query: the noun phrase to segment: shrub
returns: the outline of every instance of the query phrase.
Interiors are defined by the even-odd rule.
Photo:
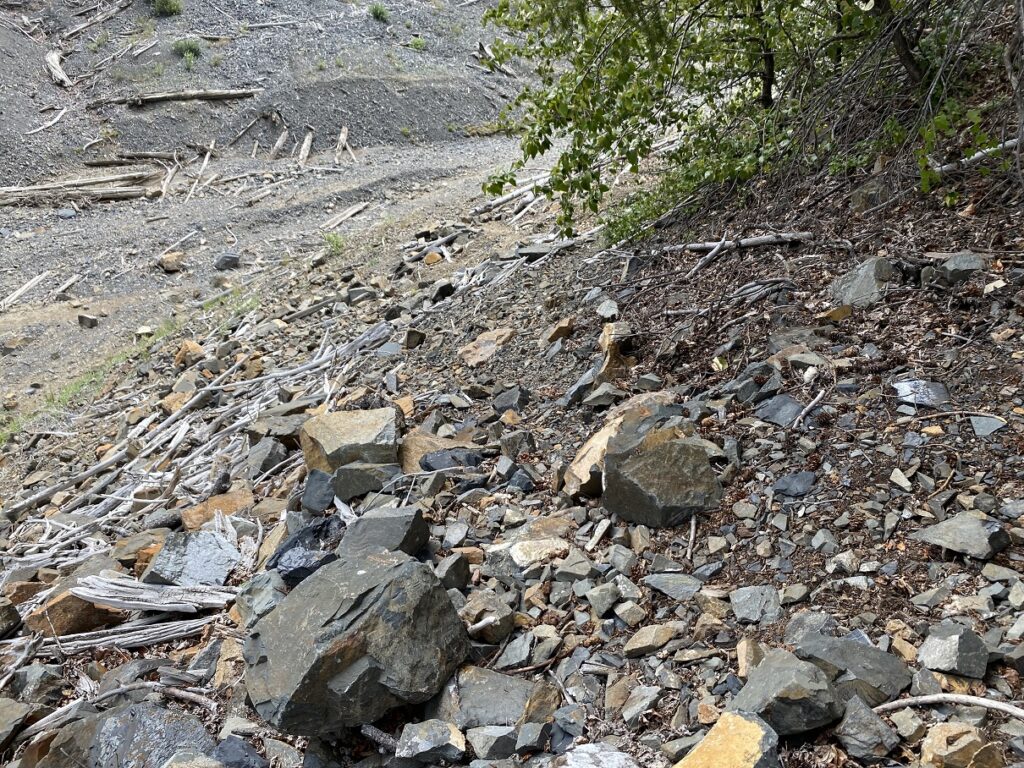
[[[382,23],[387,23],[390,18],[389,10],[380,2],[374,2],[369,8],[370,16],[375,20]]]
[[[153,5],[154,12],[159,16],[168,16],[181,15],[183,8],[181,0],[154,0]]]
[[[409,45],[413,50],[418,51],[422,51],[426,49],[427,44],[425,39],[421,37],[415,37],[410,41]]]

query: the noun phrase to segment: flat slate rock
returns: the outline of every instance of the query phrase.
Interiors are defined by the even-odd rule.
[[[556,687],[544,682],[534,682],[475,666],[464,666],[447,683],[439,696],[428,704],[426,712],[428,717],[444,720],[463,730],[494,725],[513,725],[523,722],[546,722],[560,705],[560,695]]]
[[[1010,537],[998,521],[980,512],[969,510],[913,533],[909,538],[980,559],[990,559],[1010,546]]]
[[[792,397],[786,394],[779,394],[764,402],[756,409],[755,413],[758,418],[781,427],[790,427],[804,409],[803,405]]]
[[[212,531],[195,531],[191,532],[176,532],[168,535],[163,546],[153,558],[142,577],[142,582],[156,584],[172,584],[182,586],[197,586],[201,585],[220,586],[225,583],[229,575],[240,560],[240,553],[224,536]]]

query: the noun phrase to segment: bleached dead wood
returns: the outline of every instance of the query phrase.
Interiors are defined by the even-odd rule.
[[[132,5],[135,0],[122,0],[122,2],[105,10],[101,11],[82,23],[65,32],[61,37],[62,40],[67,41],[80,34],[96,24],[101,23],[111,18]]]
[[[0,300],[0,312],[5,311],[16,302],[26,293],[31,290],[49,277],[52,273],[49,269],[31,279],[2,300]]]
[[[276,159],[287,140],[289,136],[289,132],[288,129],[284,129],[275,142],[269,154],[268,159],[272,160]]]
[[[365,209],[369,204],[369,202],[361,202],[350,206],[327,220],[321,228],[325,231],[329,231],[335,228],[345,221],[355,216]]]
[[[734,240],[725,240],[714,242],[697,242],[663,247],[663,253],[677,253],[686,251],[701,252],[718,250],[719,253],[735,249],[745,249],[810,241],[813,240],[813,232],[786,232]]]
[[[262,89],[213,89],[209,90],[191,90],[160,92],[112,97],[94,101],[87,104],[87,109],[93,109],[112,104],[122,104],[130,106],[142,106],[159,102],[201,100],[214,101],[250,98],[261,92]]]
[[[198,186],[200,180],[207,167],[211,155],[215,146],[215,140],[212,140],[205,154],[203,162],[194,182],[185,200],[186,204],[191,199]]]
[[[60,121],[67,112],[68,108],[62,108],[54,118],[34,129],[31,129],[23,134],[27,136],[39,133],[51,127]]]
[[[61,64],[62,52],[58,49],[52,49],[44,57],[45,64],[51,78],[55,84],[65,87],[72,87],[73,83],[64,70]]]
[[[900,699],[880,705],[874,708],[875,713],[884,713],[906,708],[947,704],[982,707],[1005,714],[1020,720],[1024,720],[1024,710],[1007,702],[998,701],[993,699],[967,695],[943,693]]]
[[[1005,152],[1016,149],[1019,145],[1019,138],[1012,138],[994,147],[983,150],[960,160],[944,164],[930,163],[932,170],[940,176],[959,171],[978,164],[987,159],[998,156]]]
[[[303,140],[298,157],[298,163],[300,167],[303,167],[306,163],[310,155],[312,147],[314,132],[311,127],[307,127],[307,131]]]
[[[227,587],[221,588],[206,586],[185,586],[146,584],[118,572],[104,571],[97,576],[88,576],[81,579],[78,586],[71,589],[71,593],[92,603],[124,610],[165,611],[180,613],[197,613],[201,610],[223,607],[234,600],[235,590]]]

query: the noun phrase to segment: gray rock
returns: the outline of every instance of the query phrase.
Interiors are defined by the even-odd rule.
[[[9,599],[5,598],[0,598],[0,638],[7,636],[21,624],[21,617],[17,609]]]
[[[606,509],[625,520],[654,527],[669,527],[679,525],[693,515],[707,511],[717,506],[722,496],[722,489],[705,452],[699,448],[679,441],[669,441],[653,447],[617,454],[613,453],[614,438],[609,445],[605,460],[603,503]]]
[[[519,725],[515,748],[515,754],[523,756],[543,751],[551,734],[551,724],[547,722],[529,722]]]
[[[479,667],[465,666],[449,680],[440,694],[426,707],[426,716],[444,720],[463,730],[491,725],[512,725],[530,722],[543,724],[552,717],[560,702],[560,697],[557,688],[545,682],[534,683],[519,677],[510,676]]]
[[[240,255],[234,251],[227,251],[218,255],[215,260],[214,265],[215,269],[220,271],[236,269],[240,267]]]
[[[639,726],[640,718],[658,702],[662,695],[662,689],[657,686],[636,686],[631,691],[621,710],[623,720],[631,729]]]
[[[223,585],[241,557],[236,548],[223,536],[212,531],[196,531],[192,532],[175,532],[168,535],[163,546],[153,558],[141,579],[144,583],[159,584],[173,584],[181,586],[212,585]]]
[[[633,758],[609,745],[604,743],[596,743],[580,745],[560,756],[550,763],[550,768],[640,768]]]
[[[983,678],[987,669],[989,658],[988,649],[980,637],[968,627],[953,621],[945,621],[931,628],[927,637],[918,650],[918,662],[926,669],[942,672],[948,672],[972,678]]]
[[[755,413],[758,418],[781,427],[790,427],[803,410],[804,406],[798,401],[786,394],[781,394],[775,396],[763,403],[756,409]]]
[[[843,305],[850,305],[861,308],[867,307],[880,301],[884,295],[888,283],[896,273],[893,266],[886,258],[874,257],[866,260],[849,272],[836,279],[832,284],[830,290],[836,302]]]
[[[691,575],[678,573],[658,573],[645,576],[642,583],[678,601],[687,601],[703,588],[703,582]]]
[[[955,516],[911,534],[910,538],[947,549],[979,559],[990,559],[1010,545],[1010,537],[999,522],[981,512],[971,510],[959,513]]]
[[[848,755],[863,762],[875,762],[881,760],[901,742],[896,732],[885,723],[864,701],[855,696],[847,702],[845,714],[841,722],[835,729],[835,733]]]
[[[272,570],[258,573],[241,587],[236,597],[235,604],[244,626],[248,627],[267,614],[284,598],[287,591],[287,587],[283,579],[277,571]]]
[[[435,566],[435,573],[445,589],[455,589],[464,590],[469,582],[470,574],[469,562],[463,554],[458,552],[447,556]]]
[[[51,706],[57,705],[64,697],[63,689],[66,683],[63,676],[61,664],[45,664],[36,662],[16,670],[9,684],[10,690],[23,702]]]
[[[287,459],[288,452],[282,443],[270,436],[261,438],[250,450],[246,457],[247,473],[250,479],[254,479],[272,469]]]
[[[404,727],[397,745],[396,756],[400,758],[411,758],[423,763],[431,763],[437,760],[455,761],[460,759],[465,752],[466,741],[464,735],[452,724],[439,720],[427,720],[420,723],[410,723]]]
[[[505,649],[494,663],[496,669],[514,669],[528,665],[535,638],[531,632],[524,632],[506,645]]]
[[[778,591],[771,585],[743,587],[732,591],[729,595],[731,607],[738,621],[746,623],[771,623],[781,618],[782,614],[782,609]]]
[[[855,696],[864,699],[871,707],[894,699],[911,684],[912,674],[904,662],[898,658],[875,647],[850,638],[837,638],[816,634],[806,634],[795,642],[795,654],[800,658],[813,663],[824,671],[832,681],[842,699],[847,700]]]
[[[183,712],[168,710],[150,703],[139,703],[125,706],[91,715],[61,727],[48,752],[37,764],[38,768],[159,768],[178,752],[189,751],[199,754],[209,754],[216,744],[199,719]]]
[[[350,552],[379,550],[398,551],[413,555],[423,549],[429,538],[429,528],[419,507],[402,507],[400,508],[378,508],[367,511],[357,520],[349,526],[336,552],[341,557]]]
[[[337,469],[333,476],[333,493],[341,500],[347,502],[354,498],[382,490],[397,477],[402,473],[399,466],[395,464],[378,464],[363,462],[352,462]]]
[[[215,758],[192,750],[184,750],[175,753],[172,757],[163,764],[160,768],[229,768],[226,764]]]
[[[305,735],[334,734],[341,728],[372,722],[394,707],[424,702],[436,693],[466,656],[468,646],[464,628],[448,596],[429,567],[401,553],[350,553],[307,578],[253,628],[243,650],[247,665],[245,681],[249,696],[259,715],[283,731]]]
[[[792,497],[803,497],[813,488],[816,477],[815,473],[811,471],[800,471],[783,476],[775,482],[773,488],[776,493]]]
[[[486,620],[491,622],[476,633],[477,639],[496,644],[500,643],[510,635],[514,628],[515,617],[510,605],[491,589],[480,589],[470,594],[465,605],[459,611],[459,615],[471,625]]]
[[[947,285],[953,285],[967,281],[976,272],[987,268],[987,260],[981,255],[968,251],[963,251],[952,255],[937,267],[936,272],[939,278]]]
[[[586,593],[586,598],[593,608],[598,617],[602,617],[612,610],[621,597],[620,591],[617,585],[613,583],[608,583],[597,586]]]
[[[503,759],[511,756],[516,753],[517,737],[515,726],[483,726],[467,730],[466,738],[472,747],[474,752],[478,758],[487,759]]]
[[[29,719],[37,707],[7,698],[0,698],[0,751],[6,750],[20,730],[29,724]]]
[[[949,391],[945,385],[939,382],[920,380],[910,380],[908,381],[895,382],[891,385],[895,391],[900,402],[911,405],[937,408],[948,403],[950,399]]]
[[[269,761],[258,753],[254,747],[246,741],[236,735],[229,735],[221,741],[213,751],[210,756],[227,768],[269,768]]]
[[[759,715],[781,736],[803,733],[831,724],[842,715],[843,709],[838,693],[823,671],[813,664],[801,660],[786,650],[772,649],[766,653],[763,661],[751,671],[747,683],[728,705],[728,711],[750,712]]]
[[[325,511],[333,506],[335,494],[333,484],[332,475],[317,469],[309,470],[301,498],[301,505],[304,510],[317,515],[322,515]]]
[[[969,419],[976,436],[979,437],[986,437],[1007,426],[1007,422],[1000,418],[992,416],[985,416],[971,415]]]

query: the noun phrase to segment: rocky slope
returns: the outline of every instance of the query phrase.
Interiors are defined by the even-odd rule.
[[[423,229],[377,268],[351,268],[322,253],[294,266],[255,308],[204,335],[167,337],[144,360],[126,362],[70,437],[36,436],[7,455],[24,488],[7,500],[3,730],[9,761],[18,766],[340,765],[732,766],[908,764],[938,767],[1007,765],[1024,749],[1018,679],[1024,645],[1020,456],[1019,271],[992,253],[930,251],[860,259],[822,229],[729,253],[731,303],[721,299],[722,261],[691,273],[697,256],[649,257],[655,242],[629,253],[601,251],[596,244],[531,237],[480,262],[480,239],[496,242],[521,202],[476,217]],[[526,221],[542,232],[551,213],[539,205]],[[659,321],[676,324],[671,344],[657,331]]]

